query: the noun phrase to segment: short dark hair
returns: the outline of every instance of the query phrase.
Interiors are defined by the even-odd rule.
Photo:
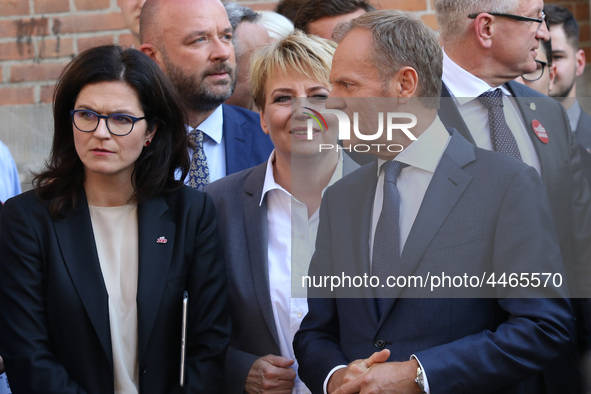
[[[338,16],[351,13],[357,10],[362,9],[368,12],[376,10],[376,8],[374,7],[365,0],[308,0],[302,4],[294,19],[294,26],[296,29],[300,29],[309,34],[309,24],[325,17],[329,17]]]
[[[579,26],[577,21],[571,12],[567,8],[553,4],[546,4],[544,7],[544,11],[546,15],[546,20],[550,28],[553,26],[562,25],[566,36],[570,44],[575,50],[579,50]]]
[[[274,11],[279,14],[284,16],[293,22],[299,10],[302,6],[307,0],[280,0],[277,5]]]
[[[135,198],[138,202],[155,196],[169,193],[181,187],[183,183],[174,179],[177,169],[181,175],[180,179],[184,179],[189,170],[190,163],[188,158],[184,111],[178,93],[158,65],[146,55],[135,49],[123,49],[116,45],[107,45],[89,49],[81,53],[68,64],[59,77],[54,94],[53,114],[54,118],[54,135],[51,151],[44,170],[36,175],[34,181],[35,189],[39,197],[50,201],[50,212],[53,218],[63,216],[65,209],[75,206],[84,183],[84,166],[76,151],[73,135],[73,125],[70,115],[80,91],[87,85],[103,82],[119,81],[127,84],[136,92],[148,124],[148,132],[157,129],[149,147],[145,147],[136,162],[131,181],[135,192]]]

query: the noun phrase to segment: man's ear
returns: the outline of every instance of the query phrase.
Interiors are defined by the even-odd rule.
[[[496,27],[494,23],[496,21],[491,16],[485,13],[481,13],[474,19],[473,28],[478,42],[482,47],[486,48],[490,48],[492,45],[492,40]]]
[[[586,62],[586,58],[585,53],[583,49],[579,49],[576,53],[575,55],[576,65],[576,76],[579,76],[583,74],[585,67]]]
[[[552,89],[554,84],[554,82],[556,76],[556,72],[557,66],[554,64],[552,64],[549,68],[548,66],[549,78],[549,93]]]
[[[140,45],[139,50],[141,51],[148,56],[153,60],[160,65],[161,65],[160,56],[159,50],[153,44],[145,43]]]
[[[409,66],[405,66],[398,71],[390,80],[390,94],[394,97],[398,97],[404,99],[400,101],[406,102],[409,97],[414,97],[417,91],[418,87],[419,80],[417,71],[413,68]]]

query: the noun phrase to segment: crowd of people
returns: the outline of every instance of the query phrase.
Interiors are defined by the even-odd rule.
[[[117,0],[125,20],[138,42],[132,49],[107,44],[82,51],[62,71],[55,89],[53,142],[45,168],[35,175],[32,189],[21,193],[18,173],[8,149],[0,142],[0,347],[0,394],[7,393],[301,393],[583,393],[589,390],[591,340],[591,125],[576,96],[576,79],[586,65],[576,20],[568,10],[539,1],[434,0],[440,36],[405,10],[378,10],[365,0],[281,0],[275,10],[258,13],[243,5],[219,0]]]

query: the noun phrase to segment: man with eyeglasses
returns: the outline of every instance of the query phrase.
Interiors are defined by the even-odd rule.
[[[544,8],[548,15],[548,22],[551,36],[555,43],[552,53],[552,57],[556,65],[557,71],[556,82],[549,95],[560,101],[566,109],[572,130],[575,134],[575,138],[580,148],[583,169],[587,178],[591,181],[591,116],[582,109],[577,99],[576,86],[576,78],[582,74],[586,65],[585,52],[579,46],[579,27],[577,21],[569,10],[563,7],[548,3]]]
[[[501,0],[494,2],[482,0],[434,0],[435,8],[444,50],[442,99],[439,114],[445,125],[456,129],[471,142],[482,148],[504,152],[520,159],[536,169],[543,179],[550,201],[572,298],[589,297],[591,270],[591,189],[582,172],[580,153],[577,148],[563,107],[532,89],[512,80],[518,76],[534,72],[540,40],[548,40],[550,35],[544,21],[543,0]],[[578,392],[576,353],[573,346],[541,377],[549,392]],[[590,309],[574,301],[578,321],[591,320]]]
[[[543,94],[548,95],[553,86],[556,73],[556,66],[552,64],[552,49],[551,40],[545,41],[542,40],[535,59],[537,67],[534,72],[524,74],[516,78],[515,81],[519,82]]]

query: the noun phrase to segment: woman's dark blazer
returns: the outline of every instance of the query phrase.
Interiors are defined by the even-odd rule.
[[[114,389],[113,365],[108,308],[108,297],[100,269],[87,202],[83,193],[76,207],[59,220],[50,218],[47,201],[40,201],[31,190],[7,201],[3,209],[0,227],[0,353],[4,358],[9,379],[15,393],[112,393]],[[218,259],[219,238],[213,203],[206,194],[185,187],[167,196],[150,199],[138,205],[139,276],[137,293],[139,388],[140,393],[155,393],[182,392],[179,385],[181,342],[182,296],[186,288],[189,294],[189,307],[186,380],[185,391],[193,393],[218,392],[221,385],[225,353],[230,337],[230,328],[224,267]]]

